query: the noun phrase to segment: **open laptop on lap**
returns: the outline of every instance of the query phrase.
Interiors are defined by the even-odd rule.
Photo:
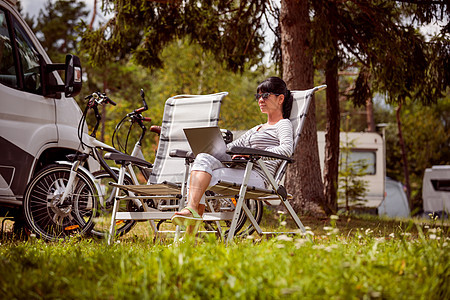
[[[200,153],[207,153],[215,157],[221,161],[231,161],[231,156],[226,153],[226,145],[219,127],[217,126],[210,127],[184,128],[183,130],[185,134],[192,151],[196,156]]]

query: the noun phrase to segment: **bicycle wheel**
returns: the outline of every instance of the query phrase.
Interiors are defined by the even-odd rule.
[[[66,189],[71,169],[71,165],[51,165],[38,173],[26,188],[23,204],[25,219],[26,223],[35,234],[40,237],[50,241],[64,238],[71,235],[78,234],[84,234],[91,231],[93,225],[93,220],[97,208],[96,189],[94,184],[86,174],[79,172],[76,177],[71,190],[64,202],[60,203],[61,197]]]
[[[235,236],[243,236],[252,234],[255,230],[255,229],[245,214],[246,213],[242,210],[237,223],[235,232]],[[236,199],[232,198],[228,199],[221,199],[213,200],[211,203],[215,212],[219,212],[234,211]],[[252,214],[258,224],[261,222],[263,213],[263,205],[262,201],[255,200],[251,199],[246,199],[245,202]],[[229,229],[231,225],[231,220],[229,221],[221,221],[220,224],[221,229],[224,233],[225,238],[227,236]],[[210,221],[212,222],[205,222],[205,227],[209,230],[213,230],[217,231],[218,227],[216,222]],[[210,212],[211,210],[207,204],[206,208],[206,212]]]
[[[100,192],[103,196],[105,203],[101,206],[99,208],[94,227],[91,232],[92,235],[99,238],[105,238],[109,232],[109,229],[111,222],[112,211],[114,203],[114,197],[116,192],[116,188],[110,185],[109,182],[114,182],[114,180],[108,172],[103,170],[92,173],[100,187]],[[127,233],[135,226],[136,222],[135,220],[116,220],[116,236],[121,236]],[[131,200],[123,200],[119,202],[119,211],[138,211],[138,206]],[[124,185],[133,185],[131,177],[126,174],[124,178]]]

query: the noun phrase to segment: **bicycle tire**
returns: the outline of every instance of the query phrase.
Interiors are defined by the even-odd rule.
[[[23,208],[26,225],[40,238],[51,241],[62,239],[72,235],[89,233],[94,225],[93,221],[97,208],[97,191],[94,183],[86,174],[79,172],[74,182],[73,190],[68,196],[64,204],[57,203],[65,190],[71,169],[71,165],[50,165],[39,172],[28,185],[25,192],[23,204]]]
[[[105,202],[110,202],[110,207],[99,207],[98,213],[96,217],[96,221],[91,232],[92,235],[98,238],[106,238],[109,233],[109,228],[111,220],[113,201],[112,197],[114,197],[116,188],[109,185],[108,182],[114,182],[114,180],[109,173],[104,170],[93,172],[93,175],[100,185],[100,191],[102,194]],[[135,220],[118,220],[116,223],[116,237],[122,236],[130,231],[137,223]],[[136,211],[137,208],[131,200],[123,201],[120,201],[119,211]],[[125,173],[124,182],[125,185],[132,185],[133,183],[131,177]],[[113,170],[117,173],[119,171]]]
[[[252,234],[255,230],[255,229],[245,214],[246,213],[242,210],[239,217],[236,227],[235,232],[235,236],[244,236]],[[246,199],[245,202],[252,213],[253,216],[258,224],[261,222],[263,214],[263,205],[262,201],[251,199]],[[235,203],[235,199],[221,199],[217,200],[213,200],[215,203],[215,211],[218,211],[226,209],[230,210],[234,208]],[[222,221],[221,224],[222,230],[224,230],[224,237],[228,236],[229,228],[231,225],[231,221]],[[205,222],[205,227],[209,230],[218,230],[217,226],[215,222]],[[209,211],[209,207],[207,206],[205,211]],[[219,208],[217,206],[219,202]]]

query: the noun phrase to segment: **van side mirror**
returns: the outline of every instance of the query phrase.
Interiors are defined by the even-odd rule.
[[[66,97],[72,97],[77,95],[80,93],[82,86],[82,69],[79,57],[74,55],[68,54],[66,58],[65,64],[46,64],[41,56],[41,72],[43,80],[43,95],[47,97],[54,97],[58,98],[59,93],[64,92]],[[64,69],[65,73],[65,78],[64,85],[58,85],[52,73],[55,71],[59,71]]]
[[[65,65],[65,84],[64,91],[66,97],[72,97],[77,95],[80,93],[82,86],[82,69],[80,60],[78,56],[71,55],[67,55]]]

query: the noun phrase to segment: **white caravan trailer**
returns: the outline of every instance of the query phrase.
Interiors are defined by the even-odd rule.
[[[423,201],[423,209],[425,214],[432,213],[436,213],[442,216],[444,214],[448,215],[450,212],[450,165],[443,165],[441,166],[434,166],[425,170],[423,181],[422,195]]]
[[[361,177],[361,180],[368,181],[367,189],[366,202],[359,204],[369,207],[378,207],[384,199],[385,189],[385,165],[384,142],[382,137],[379,133],[359,132],[340,132],[340,147],[350,146],[352,144],[350,155],[348,159],[350,162],[364,159],[366,164],[368,164],[367,175]],[[318,135],[319,155],[322,173],[323,175],[325,150],[325,132],[319,130]]]
[[[0,147],[1,151],[0,160],[0,216],[19,216],[26,185],[36,173],[36,172],[57,160],[66,160],[65,155],[76,152],[79,145],[77,134],[77,128],[81,115],[81,111],[72,96],[77,95],[81,89],[82,81],[82,72],[79,57],[68,55],[65,64],[53,64],[36,37],[15,7],[16,1],[10,1],[0,0]],[[60,77],[56,70],[65,71],[65,83]]]
[[[359,178],[367,182],[367,188],[366,201],[353,204],[370,208],[376,208],[379,215],[386,215],[392,217],[409,217],[410,211],[406,196],[400,184],[391,179],[386,179],[385,167],[385,146],[383,138],[380,134],[371,132],[340,132],[340,147],[350,147],[350,154],[349,161],[365,160],[365,162],[368,166],[366,175]],[[319,155],[322,173],[323,175],[323,168],[325,152],[325,132],[319,130],[318,138]],[[338,206],[343,207],[345,203],[340,198]]]

